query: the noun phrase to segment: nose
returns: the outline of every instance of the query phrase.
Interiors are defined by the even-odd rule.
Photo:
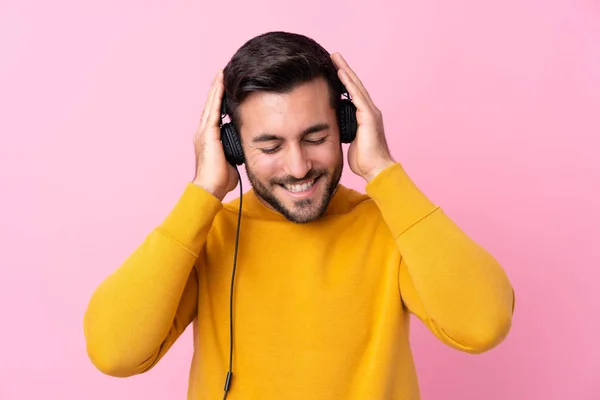
[[[312,163],[305,153],[304,149],[300,146],[296,145],[297,146],[290,146],[286,155],[286,164],[287,174],[293,176],[298,179],[305,177],[312,167]]]

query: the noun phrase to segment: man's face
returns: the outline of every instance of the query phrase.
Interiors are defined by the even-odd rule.
[[[247,97],[240,106],[241,134],[246,161],[246,168],[249,179],[258,197],[270,208],[279,212],[292,222],[305,223],[319,218],[325,211],[338,185],[343,170],[343,157],[335,111],[331,106],[327,82],[323,79],[317,79],[304,84],[285,94],[257,92]]]

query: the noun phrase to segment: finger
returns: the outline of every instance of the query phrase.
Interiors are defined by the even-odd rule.
[[[218,125],[221,118],[221,104],[223,96],[224,91],[223,78],[222,71],[219,71],[215,82],[215,86],[209,107],[209,112],[207,118],[207,122],[208,126]]]
[[[210,86],[202,113],[201,117],[200,126],[202,129],[206,124],[206,123],[210,110],[210,105],[213,97],[218,76],[218,73],[213,79]]]
[[[208,117],[210,113],[210,107],[213,99],[217,81],[218,75],[216,75],[213,79],[210,88],[208,92],[206,101],[203,110],[201,122],[201,126],[203,129],[206,125]]]
[[[367,92],[362,82],[356,73],[352,69],[340,53],[334,53],[333,59],[335,63],[338,68],[346,70],[346,71],[361,90],[364,89],[365,92]]]
[[[350,67],[340,53],[336,53],[331,57],[338,68],[344,70],[348,74],[350,78],[356,85],[358,90],[362,93],[365,98],[367,102],[374,106],[374,105],[367,90],[360,79],[354,71]]]
[[[358,110],[365,110],[372,109],[373,105],[368,99],[368,96],[362,93],[358,85],[350,76],[345,69],[338,69],[338,75],[340,79],[346,88]]]

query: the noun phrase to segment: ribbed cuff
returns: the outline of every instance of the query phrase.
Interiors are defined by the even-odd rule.
[[[402,234],[412,226],[436,210],[437,208],[414,183],[407,174],[400,163],[395,163],[381,172],[366,185],[366,192],[376,203],[382,214],[395,239]]]

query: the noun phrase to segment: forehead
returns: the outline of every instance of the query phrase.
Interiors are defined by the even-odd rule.
[[[250,140],[254,137],[267,133],[285,137],[292,137],[297,135],[309,126],[320,123],[332,123],[331,119],[335,117],[335,110],[331,107],[329,90],[325,79],[317,79],[300,85],[287,93],[257,92],[250,94],[239,107],[241,126],[241,133],[243,140]]]

